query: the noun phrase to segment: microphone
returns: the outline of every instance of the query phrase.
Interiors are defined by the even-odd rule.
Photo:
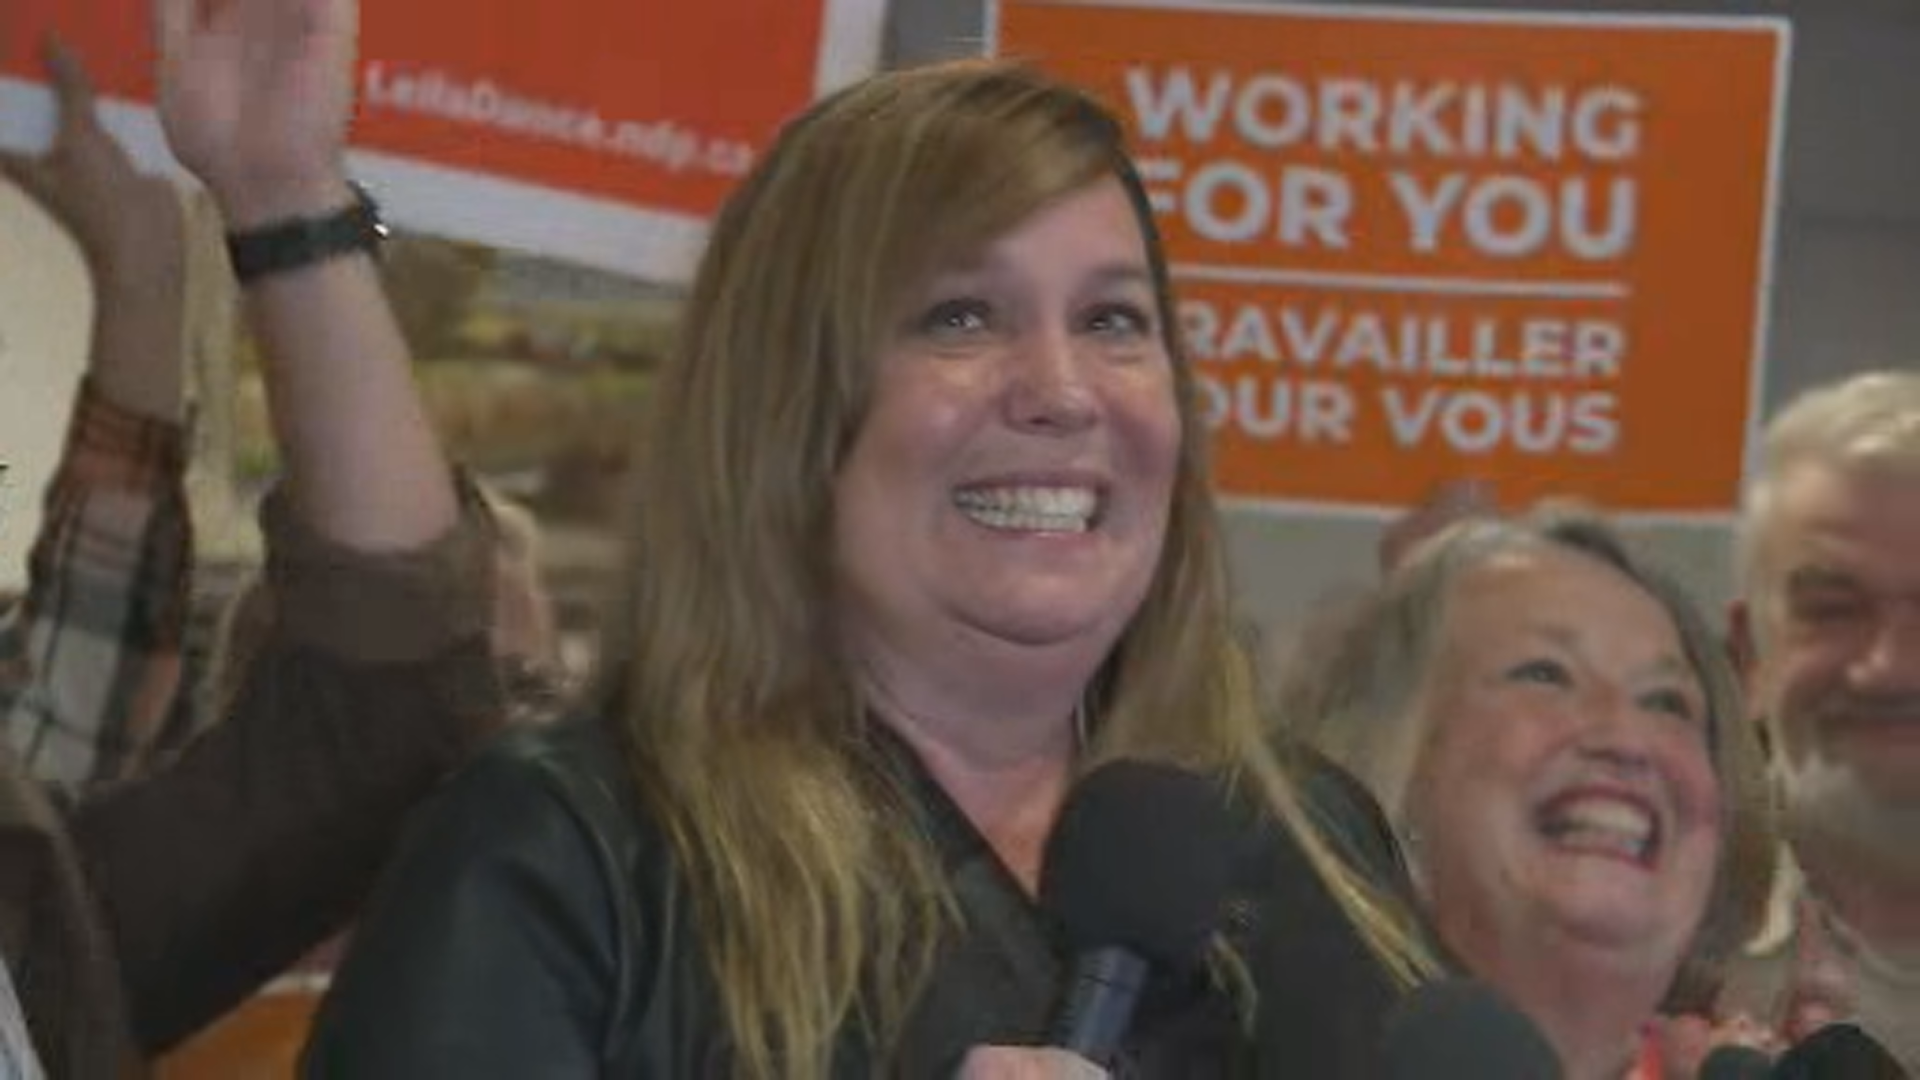
[[[1910,1080],[1910,1075],[1885,1048],[1856,1025],[1849,1023],[1836,1023],[1826,1025],[1792,1047],[1779,1059],[1772,1074],[1773,1080]]]
[[[1698,1073],[1698,1080],[1770,1080],[1774,1075],[1774,1063],[1769,1055],[1754,1047],[1735,1044],[1725,1044],[1714,1049],[1702,1060]]]
[[[1381,1043],[1384,1080],[1473,1078],[1477,1080],[1560,1080],[1564,1070],[1557,1053],[1537,1027],[1491,988],[1469,979],[1449,979],[1428,984],[1406,995],[1387,1018]]]
[[[1221,789],[1204,777],[1166,764],[1122,760],[1099,766],[1076,783],[1047,842],[1039,889],[1041,906],[1054,918],[1075,955],[1073,979],[1051,1034],[1051,1044],[1106,1066],[1113,1061],[1150,975],[1190,972],[1220,922],[1232,876],[1233,822]]]

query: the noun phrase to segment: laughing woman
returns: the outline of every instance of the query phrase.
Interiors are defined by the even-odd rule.
[[[676,345],[651,395],[630,590],[594,716],[509,739],[455,781],[420,816],[366,917],[317,1025],[306,1068],[324,1077],[731,1076],[797,1078],[1081,1073],[1091,1066],[1039,1048],[1071,959],[1033,900],[1042,852],[1069,788],[1088,766],[1116,757],[1155,759],[1218,775],[1238,800],[1234,916],[1206,965],[1150,1001],[1121,1053],[1130,1076],[1370,1075],[1382,1014],[1432,964],[1394,900],[1322,839],[1300,781],[1270,750],[1234,635],[1192,372],[1176,342],[1167,266],[1116,122],[1088,97],[1018,66],[965,63],[875,77],[827,99],[785,129],[717,217]],[[357,14],[350,0],[160,0],[172,141],[229,212],[255,223],[325,217],[353,203],[342,173]],[[386,308],[359,253],[281,281],[303,303],[275,310],[285,347],[399,350]]]
[[[1772,834],[1754,745],[1722,649],[1688,599],[1597,520],[1544,516],[1530,519],[1471,521],[1444,531],[1391,571],[1377,593],[1336,633],[1328,633],[1282,694],[1286,714],[1308,737],[1368,783],[1399,829],[1421,894],[1441,938],[1467,968],[1501,990],[1549,1035],[1574,1080],[1641,1080],[1661,1074],[1654,1020],[1664,1003],[1692,997],[1757,916],[1771,868]]]

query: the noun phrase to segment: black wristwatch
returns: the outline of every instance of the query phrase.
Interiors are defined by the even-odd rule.
[[[351,184],[355,201],[337,211],[320,217],[294,219],[227,234],[226,242],[234,273],[242,285],[269,276],[356,252],[376,253],[391,234],[370,194],[360,184]]]

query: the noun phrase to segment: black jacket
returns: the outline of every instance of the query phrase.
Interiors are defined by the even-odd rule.
[[[575,721],[552,728],[512,733],[472,765],[418,816],[322,1009],[304,1062],[308,1076],[357,1080],[725,1076],[724,1025],[692,922],[689,897],[665,840],[642,815],[614,741],[595,723]],[[1259,995],[1254,1032],[1248,1037],[1226,997],[1202,980],[1143,1005],[1118,1075],[1144,1077],[1283,1076],[1331,1080],[1368,1075],[1381,1020],[1397,994],[1321,886],[1286,849],[1265,817],[1248,812],[1235,861],[1239,874],[1227,932],[1246,961]],[[946,1077],[972,1045],[1042,1043],[1066,978],[1065,949],[1040,912],[937,787],[906,758],[967,925],[930,977],[895,1060],[876,1064],[860,1034],[850,1030],[835,1053],[835,1076]],[[1393,845],[1373,804],[1346,775],[1316,759],[1307,761],[1304,792],[1344,848],[1391,887],[1404,883]]]

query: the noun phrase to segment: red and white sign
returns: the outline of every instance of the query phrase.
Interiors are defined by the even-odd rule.
[[[554,0],[534,4],[504,0],[370,0],[364,5],[353,167],[377,191],[394,221],[404,227],[559,257],[657,280],[684,281],[703,242],[708,219],[779,126],[822,93],[869,72],[877,65],[885,0]],[[150,162],[167,160],[153,117],[148,0],[8,0],[0,33],[0,144],[37,150],[51,131],[49,96],[39,87],[38,45],[46,30],[56,30],[76,48],[108,99],[108,122]]]

